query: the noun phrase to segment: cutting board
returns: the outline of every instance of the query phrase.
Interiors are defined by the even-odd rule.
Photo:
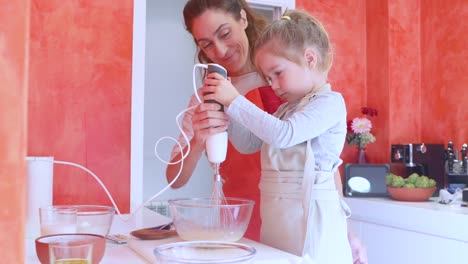
[[[242,238],[238,243],[249,245],[254,247],[257,251],[256,257],[254,259],[253,264],[296,264],[301,263],[301,258],[294,255],[259,243],[245,238]],[[128,242],[128,246],[138,254],[148,261],[148,263],[155,263],[155,258],[153,252],[154,248],[161,245],[171,243],[184,241],[177,236],[168,238],[159,240],[143,240],[133,237],[130,238]]]

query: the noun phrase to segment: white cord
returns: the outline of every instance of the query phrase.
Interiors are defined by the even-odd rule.
[[[157,158],[162,162],[166,164],[173,165],[173,164],[182,163],[183,166],[183,160],[186,158],[190,151],[191,145],[190,147],[190,142],[187,136],[183,130],[183,129],[178,121],[178,120],[184,113],[193,109],[197,107],[196,105],[188,108],[179,113],[176,117],[176,123],[183,137],[187,143],[187,151],[184,155],[183,150],[183,149],[180,143],[175,138],[167,136],[160,138],[156,143],[154,149],[154,153]],[[179,147],[181,153],[183,154],[180,160],[172,162],[168,161],[162,159],[157,152],[157,146],[159,145],[160,141],[165,139],[170,139],[174,141]],[[180,173],[176,176],[177,177],[178,177]]]
[[[206,69],[208,68],[208,65],[204,64],[195,64],[193,68],[193,85],[194,93],[199,103],[202,103],[202,101],[198,94],[197,90],[196,79],[196,69],[199,67]]]
[[[96,180],[106,193],[114,207],[120,218],[124,221],[128,221],[131,217],[131,216],[127,219],[123,219],[121,215],[120,211],[117,206],[115,202],[110,193],[103,183],[92,171],[81,165],[74,163],[65,161],[51,160],[44,160],[42,161],[47,161],[58,164],[61,164],[73,166],[81,169],[92,175],[95,180]]]
[[[91,175],[95,179],[105,192],[115,209],[121,220],[125,222],[129,220],[146,204],[160,195],[173,185],[175,181],[179,178],[183,167],[183,160],[186,158],[190,151],[190,143],[186,134],[185,134],[178,121],[179,117],[184,113],[196,107],[197,106],[193,106],[186,109],[179,113],[176,117],[176,123],[182,134],[187,143],[187,151],[184,155],[182,145],[175,138],[169,137],[165,137],[161,138],[156,142],[155,147],[155,154],[158,159],[162,162],[166,164],[174,164],[181,163],[180,168],[175,178],[164,188],[150,198],[148,199],[139,206],[137,208],[127,219],[124,219],[119,209],[112,196],[108,190],[98,176],[90,170],[83,166],[72,162],[54,160],[50,160],[40,159],[35,158],[32,160],[39,161],[44,161],[53,163],[73,166],[81,169],[85,171]],[[180,160],[172,162],[166,161],[164,160],[158,155],[156,150],[159,142],[164,139],[171,139],[175,141],[179,148],[181,153],[183,154]]]

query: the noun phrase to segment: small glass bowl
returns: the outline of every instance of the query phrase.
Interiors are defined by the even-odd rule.
[[[54,235],[48,235],[39,237],[35,239],[36,253],[41,264],[50,264],[50,257],[49,246],[52,245],[75,246],[88,244],[93,243],[92,256],[93,263],[100,263],[100,262],[104,256],[106,247],[106,239],[104,236],[93,234],[56,234]]]
[[[39,208],[39,215],[41,232],[41,236],[69,233],[77,233],[77,214],[78,210],[75,206],[59,205],[55,206],[47,206]]]
[[[78,210],[77,215],[77,233],[87,233],[100,235],[107,236],[110,230],[113,220],[115,213],[115,207],[96,205],[77,205],[75,206]]]
[[[154,249],[154,254],[156,258],[156,263],[175,264],[214,264],[251,263],[256,254],[256,249],[250,246],[238,243],[210,241],[189,241],[187,242],[179,242],[162,245]]]

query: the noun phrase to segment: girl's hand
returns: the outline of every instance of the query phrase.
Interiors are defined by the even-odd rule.
[[[224,112],[220,111],[220,105],[212,103],[201,103],[196,108],[192,117],[192,126],[194,133],[194,138],[199,142],[204,144],[207,137],[214,134],[225,131],[229,125],[229,121],[228,117]]]
[[[348,239],[351,247],[353,259],[353,264],[368,264],[367,253],[367,251],[365,247],[361,241],[356,235],[352,233],[348,233]]]
[[[204,100],[214,100],[224,105],[225,106],[229,106],[230,104],[239,94],[235,87],[231,84],[230,80],[226,79],[218,73],[214,72],[208,75],[204,82],[204,86],[202,89],[201,87]]]

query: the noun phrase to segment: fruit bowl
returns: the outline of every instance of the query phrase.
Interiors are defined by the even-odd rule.
[[[254,204],[254,201],[240,198],[226,198],[221,201],[211,198],[188,198],[186,199],[174,199],[168,201],[169,208],[176,231],[180,238],[187,241],[202,240],[232,242],[237,241],[243,237],[250,221],[251,216]]]
[[[393,187],[387,186],[387,189],[390,195],[394,200],[403,201],[427,201],[432,195],[436,189],[436,187],[424,188],[413,188],[397,187]]]

